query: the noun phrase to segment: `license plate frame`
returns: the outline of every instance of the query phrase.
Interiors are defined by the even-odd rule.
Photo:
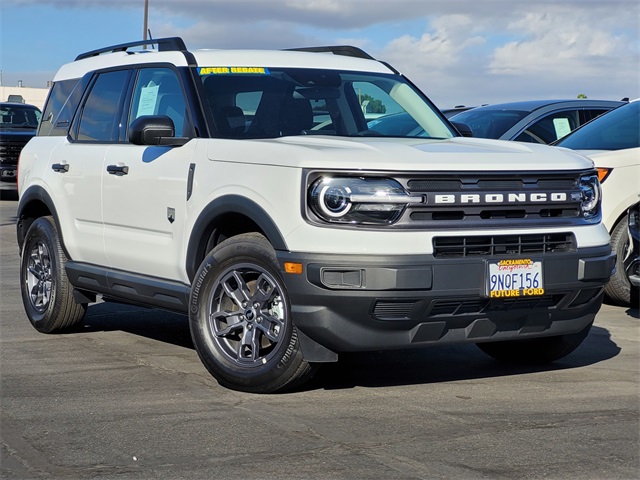
[[[543,270],[543,261],[528,258],[522,259],[513,258],[491,261],[487,261],[485,285],[485,297],[492,299],[502,299],[528,297],[538,297],[544,295],[545,292]]]

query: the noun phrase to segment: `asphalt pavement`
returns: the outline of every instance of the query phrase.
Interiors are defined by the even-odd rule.
[[[23,311],[18,282],[19,257],[15,236],[15,198],[2,196],[0,210],[0,477],[8,479],[272,479],[632,479],[640,476],[640,322],[638,310],[604,305],[585,343],[568,357],[546,367],[510,367],[496,363],[472,345],[456,345],[408,351],[343,355],[339,363],[325,366],[301,392],[277,395],[258,395],[235,392],[221,387],[205,370],[194,351],[185,317],[161,311],[104,303],[90,306],[83,326],[69,334],[41,335],[31,327]]]

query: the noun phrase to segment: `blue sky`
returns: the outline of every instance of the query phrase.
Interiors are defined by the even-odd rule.
[[[462,104],[471,105],[538,98],[574,98],[583,92],[590,98],[618,99],[640,97],[640,7],[637,1],[552,0],[386,0],[283,0],[272,2],[261,0],[149,0],[149,27],[154,37],[181,35],[189,48],[279,48],[346,43],[360,46],[379,59],[387,61],[406,74],[441,108]],[[71,61],[80,53],[104,46],[142,39],[144,0],[3,0],[0,12],[0,66],[4,86],[14,86],[21,80],[24,86],[44,87],[61,64]]]

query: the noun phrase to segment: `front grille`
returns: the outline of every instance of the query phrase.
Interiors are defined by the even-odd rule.
[[[373,315],[377,318],[385,320],[403,320],[409,318],[411,311],[415,304],[415,302],[397,302],[379,301],[374,305]]]
[[[422,197],[422,202],[410,205],[395,225],[407,228],[420,228],[439,229],[444,228],[505,227],[530,226],[578,225],[595,222],[584,218],[581,211],[582,195],[579,185],[579,181],[584,172],[554,173],[511,172],[507,173],[483,172],[465,173],[455,175],[436,173],[423,176],[409,175],[395,177],[413,197]]]
[[[26,144],[26,142],[9,141],[0,143],[0,162],[4,165],[17,165],[19,156],[22,149]]]
[[[547,254],[562,253],[575,251],[575,244],[573,235],[569,233],[555,233],[549,234],[504,235],[484,236],[436,237],[433,240],[434,256],[438,258],[451,257],[455,258],[462,257],[477,256],[514,255]]]

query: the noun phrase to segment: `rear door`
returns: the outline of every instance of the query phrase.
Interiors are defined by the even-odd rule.
[[[52,171],[50,178],[58,184],[50,189],[59,195],[55,200],[60,221],[63,225],[64,239],[65,245],[72,259],[98,265],[108,265],[103,243],[103,224],[101,200],[101,187],[105,156],[111,144],[118,141],[123,101],[131,73],[128,69],[98,73],[93,79],[89,87],[88,94],[83,98],[66,140],[60,143],[51,154],[50,167]]]

